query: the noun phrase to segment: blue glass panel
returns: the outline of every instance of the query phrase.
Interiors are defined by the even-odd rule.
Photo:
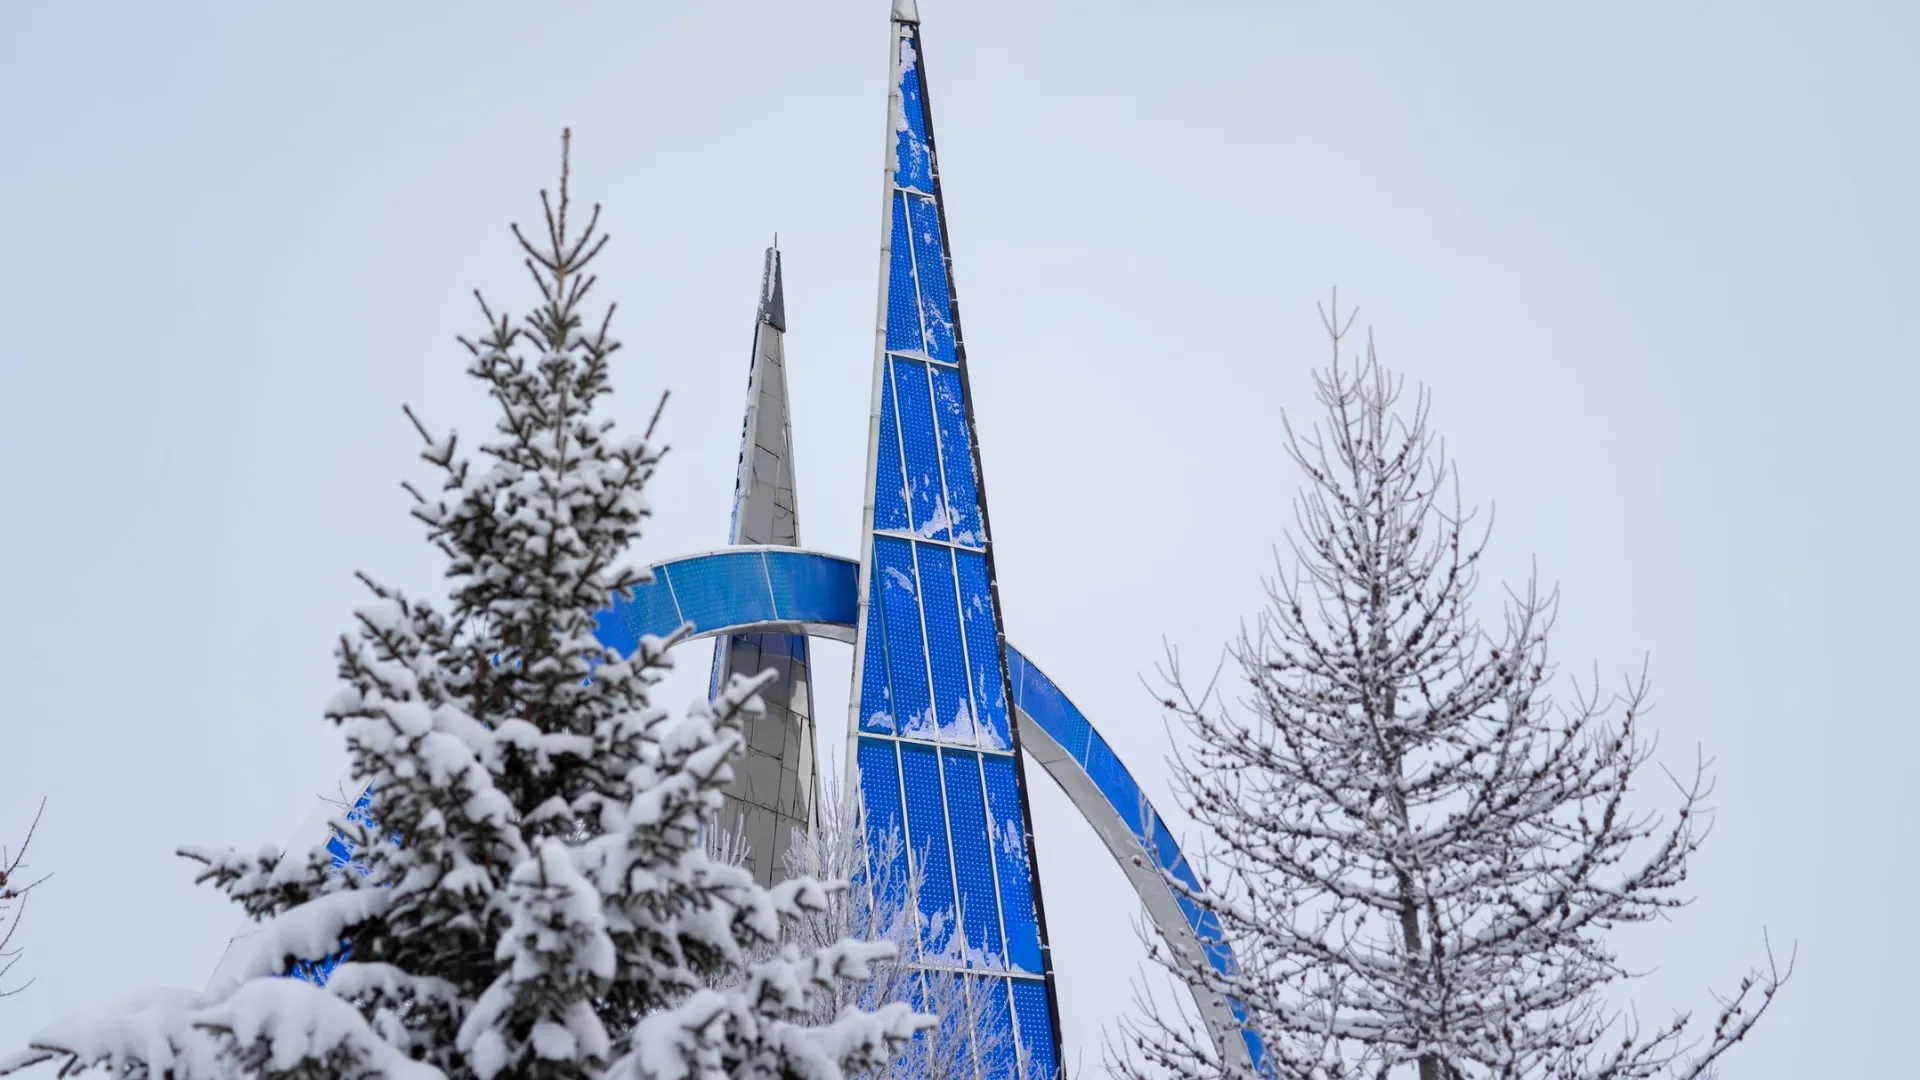
[[[857,562],[801,553],[785,553],[769,550],[763,554],[771,587],[774,608],[778,619],[852,626],[857,616]]]
[[[1223,931],[1218,916],[1210,911],[1202,910],[1197,918],[1191,921],[1196,936],[1200,940],[1203,954],[1215,971],[1223,975],[1235,974],[1236,967],[1230,946],[1225,943]]]
[[[980,768],[980,756],[976,752],[941,750],[954,863],[968,967],[1000,969],[1006,965],[1001,940],[991,844],[988,831]]]
[[[1087,721],[1072,703],[1042,671],[1035,666],[1027,665],[1019,685],[1018,704],[1038,726],[1056,741],[1075,761],[1084,763],[1091,730]]]
[[[1181,854],[1176,841],[1167,825],[1155,813],[1153,823],[1152,849],[1156,867],[1166,869],[1181,863]]]
[[[896,148],[896,167],[895,182],[901,186],[932,193],[932,160],[928,145],[924,103],[918,68],[917,42],[911,30],[901,35],[898,85],[901,114],[894,117]]]
[[[938,216],[934,200],[921,196],[908,196],[908,200],[915,269],[919,285],[920,309],[926,336],[926,351],[933,359],[956,362],[954,327]]]
[[[908,824],[908,840],[915,867],[921,870],[919,905],[923,948],[934,957],[941,957],[954,942],[954,897],[938,761],[934,748],[900,742],[899,748]]]
[[[894,734],[894,713],[887,675],[885,648],[884,610],[878,599],[880,594],[880,569],[875,565],[870,583],[870,611],[864,641],[858,714],[860,731]]]
[[[1249,1059],[1253,1066],[1256,1075],[1260,1075],[1263,1071],[1264,1057],[1264,1044],[1259,1034],[1251,1030],[1242,1030],[1242,1039],[1247,1048],[1249,1055]]]
[[[999,634],[993,611],[985,556],[975,552],[957,551],[955,556],[959,587],[958,593],[968,651],[969,676],[974,694],[974,703],[981,745],[991,749],[1008,750],[1012,747],[1005,683],[1002,677]]]
[[[961,1078],[974,1076],[971,1060],[974,1052],[973,1041],[974,1033],[968,1022],[969,1017],[963,1001],[953,1000],[968,992],[964,976],[943,972],[930,975],[930,979],[939,981],[941,996],[949,996],[948,1003],[931,1002],[932,1007],[920,1006],[921,1010],[933,1012],[940,1016],[937,1030],[938,1050],[930,1062],[950,1062],[961,1066],[946,1072],[945,1077]],[[930,1074],[915,1070],[915,1079],[925,1075],[931,1080]]]
[[[860,794],[869,853],[905,852],[898,771],[892,742],[861,737],[857,747]],[[906,875],[903,867],[872,867],[872,880],[891,884],[897,889],[905,885]],[[889,897],[876,898],[876,904],[887,906]],[[893,903],[903,902],[904,897],[894,897]],[[890,844],[889,837],[896,838],[897,842]]]
[[[932,723],[921,630],[921,620],[910,541],[876,536],[872,542],[875,571],[872,593],[880,601],[890,695],[896,724],[900,730],[913,730],[916,725]]]
[[[1192,870],[1183,854],[1167,868],[1170,875],[1193,890],[1200,891],[1200,886],[1197,876]]]
[[[631,655],[638,645],[638,635],[627,622],[624,602],[617,600],[615,605],[595,613],[595,636],[599,643],[623,657]]]
[[[1086,763],[1087,774],[1137,838],[1147,836],[1143,813],[1142,795],[1137,785],[1097,731],[1091,731]]]
[[[879,441],[876,464],[874,529],[906,531],[909,527],[907,507],[907,488],[901,465],[893,383],[890,371],[882,371],[882,399],[879,423]]]
[[[920,323],[912,270],[912,251],[909,225],[902,196],[896,194],[892,201],[892,223],[890,236],[886,315],[886,345],[888,349],[923,352]]]
[[[1017,1074],[1008,991],[1008,980],[1001,978],[971,979],[971,990],[979,1028],[986,1037],[981,1040],[981,1073],[988,1080],[1027,1080]]]
[[[959,371],[935,366],[931,371],[934,396],[934,409],[939,431],[942,460],[947,486],[948,510],[954,543],[973,546],[984,545],[985,537],[978,508],[977,488]]]
[[[937,723],[937,727],[904,733],[935,738],[942,742],[970,746],[977,744],[969,697],[967,667],[962,645],[962,635],[955,595],[954,569],[949,549],[931,544],[915,544]]]
[[[670,564],[662,568],[679,606],[682,617],[694,623],[697,632],[746,622],[771,621],[774,617],[774,607],[764,563],[758,553],[744,552],[706,556]]]
[[[1039,975],[1043,971],[1025,836],[1024,818],[1016,784],[1016,760],[1010,756],[985,755],[982,762],[1007,945],[1008,961],[1016,969]]]
[[[1006,648],[1006,655],[1008,667],[1008,681],[1013,691],[1016,704],[1022,707],[1023,693],[1022,689],[1025,671],[1031,666],[1023,655],[1009,644]]]
[[[1030,1074],[1035,1076],[1054,1077],[1057,1064],[1052,1038],[1051,1015],[1044,982],[1015,979],[1011,987],[1014,1010],[1018,1020],[1022,1045],[1028,1055]]]
[[[639,639],[646,635],[666,637],[679,627],[681,619],[665,578],[656,571],[654,581],[635,586],[630,600],[615,597],[615,607],[636,645]]]
[[[893,357],[891,364],[899,420],[903,459],[913,527],[919,536],[943,540],[948,538],[946,509],[926,365],[920,361]]]

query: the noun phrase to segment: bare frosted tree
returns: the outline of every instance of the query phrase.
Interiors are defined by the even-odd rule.
[[[931,927],[922,927],[922,858],[902,859],[906,844],[897,827],[870,839],[862,827],[857,793],[829,770],[810,831],[796,830],[782,860],[785,876],[849,884],[848,888],[829,890],[824,907],[787,925],[781,945],[797,945],[803,952],[846,939],[886,943],[894,948],[894,958],[871,962],[868,982],[843,984],[834,996],[818,998],[814,1007],[825,1020],[847,1007],[871,1008],[898,1001],[940,1018],[940,1025],[913,1040],[885,1074],[900,1079],[974,1076],[977,1065],[983,1075],[1039,1080],[1015,1034],[1009,1013],[984,1001],[977,976],[969,987],[968,960],[960,929],[966,925],[960,909],[935,914]],[[749,854],[737,827],[711,829],[707,845],[711,857],[744,866]],[[925,944],[929,940],[946,942],[948,947],[937,954]]]
[[[29,893],[51,875],[25,881],[27,866],[24,860],[44,810],[44,797],[18,848],[11,851],[0,845],[0,997],[14,996],[31,984],[31,980],[8,989],[5,980],[20,959],[22,948],[13,944],[13,939],[23,917]]]
[[[1203,958],[1154,945],[1155,957],[1182,979],[1237,999],[1265,1047],[1267,1073],[1287,1078],[1699,1078],[1751,1030],[1787,976],[1772,960],[1747,975],[1703,1031],[1685,1012],[1649,1026],[1613,1005],[1616,982],[1634,977],[1607,941],[1612,928],[1662,918],[1681,906],[1688,861],[1707,835],[1705,761],[1673,782],[1668,813],[1647,812],[1631,796],[1653,754],[1644,674],[1609,696],[1590,683],[1556,700],[1547,644],[1558,598],[1530,581],[1510,594],[1499,627],[1483,628],[1472,605],[1487,532],[1464,510],[1423,390],[1402,410],[1403,382],[1378,364],[1370,339],[1357,363],[1342,354],[1352,315],[1342,323],[1337,304],[1322,313],[1334,356],[1316,384],[1324,419],[1304,433],[1285,423],[1285,450],[1306,477],[1289,540],[1292,567],[1268,585],[1266,610],[1229,650],[1241,694],[1230,703],[1216,680],[1196,689],[1170,652],[1165,704],[1193,738],[1173,761],[1179,798],[1207,835],[1204,887],[1191,898],[1215,915],[1238,960],[1232,975],[1218,975]],[[1217,1076],[1234,1074],[1187,1017],[1149,1014],[1128,1022],[1114,1064],[1132,1075]]]

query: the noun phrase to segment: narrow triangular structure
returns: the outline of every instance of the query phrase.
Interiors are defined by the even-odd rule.
[[[766,713],[749,724],[745,757],[737,763],[718,825],[745,846],[749,865],[759,883],[770,884],[785,877],[783,864],[794,830],[809,828],[817,786],[812,698],[807,639],[799,634],[760,633],[731,635],[716,641],[711,691],[716,694],[730,674],[755,675],[771,667],[779,674],[762,693]],[[780,253],[777,247],[768,248],[755,324],[744,426],[729,543],[796,547],[799,541],[791,430],[784,360],[785,315]]]
[[[856,775],[870,851],[905,850],[921,873],[916,916],[923,954],[933,966],[965,969],[968,997],[983,1026],[1012,1027],[1031,1075],[1053,1076],[1061,1059],[1058,1011],[1018,736],[1012,718],[1007,660],[979,459],[926,88],[917,11],[911,0],[895,0],[882,259],[855,661],[849,767]],[[991,1060],[975,1040],[974,1068],[980,1076],[1010,1076],[1012,1060]],[[871,867],[869,881],[905,880],[904,867]]]

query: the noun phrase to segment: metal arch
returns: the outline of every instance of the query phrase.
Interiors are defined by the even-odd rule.
[[[1162,872],[1197,888],[1198,882],[1168,827],[1106,741],[1064,693],[1032,662],[1009,644],[1007,650],[1020,744],[1062,789],[1099,836],[1132,885],[1153,924],[1172,947],[1198,951],[1222,974],[1233,971],[1234,957],[1214,916],[1171,891]],[[859,565],[856,559],[803,549],[739,546],[683,556],[654,564],[652,581],[637,587],[602,614],[598,635],[609,647],[629,653],[644,636],[665,637],[692,622],[691,639],[746,632],[787,632],[853,642]],[[1218,1050],[1256,1068],[1264,1055],[1257,1035],[1241,1026],[1238,1006],[1221,996],[1195,989],[1201,1015]]]

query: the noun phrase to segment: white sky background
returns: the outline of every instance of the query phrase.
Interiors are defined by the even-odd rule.
[[[927,58],[1009,634],[1077,699],[1164,805],[1164,731],[1141,683],[1166,636],[1202,664],[1257,606],[1296,483],[1273,442],[1281,410],[1311,414],[1309,367],[1324,358],[1314,304],[1337,284],[1398,369],[1428,385],[1470,500],[1499,505],[1485,600],[1537,563],[1564,590],[1556,653],[1571,672],[1617,674],[1651,656],[1664,761],[1684,767],[1699,744],[1717,760],[1719,823],[1690,883],[1700,900],[1674,923],[1625,936],[1629,962],[1659,970],[1637,993],[1649,1022],[1732,984],[1771,934],[1801,971],[1730,1072],[1750,1078],[1889,1075],[1912,1065],[1902,1030],[1919,1008],[1911,770],[1920,744],[1901,681],[1914,667],[1913,362],[1920,22],[1898,6],[1615,3],[1577,15],[1494,7],[925,0]],[[62,1014],[157,984],[201,985],[236,917],[172,852],[179,844],[282,844],[345,760],[320,711],[334,684],[330,646],[360,599],[354,569],[421,592],[438,578],[396,482],[425,475],[399,404],[476,436],[492,421],[452,335],[478,329],[468,290],[523,311],[531,293],[505,225],[534,222],[563,125],[574,126],[577,193],[607,205],[601,297],[621,302],[617,417],[641,426],[660,387],[674,390],[645,559],[710,547],[725,538],[761,249],[778,229],[785,259],[803,537],[811,547],[856,551],[877,281],[887,44],[884,0],[832,4],[570,4],[568,17],[500,3],[397,15],[391,5],[13,5],[0,15],[0,507],[0,657],[0,841],[14,843],[41,794],[51,798],[33,861],[53,872],[22,929],[33,988],[0,1004],[0,1050]],[[1044,777],[1033,786],[1070,1050],[1091,1073],[1141,957],[1122,875]],[[832,645],[820,701],[831,743],[844,714],[847,649]],[[689,655],[668,703],[700,692],[705,660]]]

